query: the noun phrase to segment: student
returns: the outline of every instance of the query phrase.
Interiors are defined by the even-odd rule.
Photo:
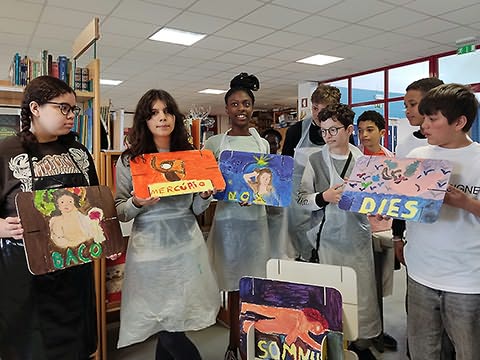
[[[225,356],[226,360],[236,360],[240,337],[239,330],[239,281],[242,276],[266,277],[266,263],[270,256],[270,246],[265,206],[261,205],[242,206],[246,204],[220,201],[217,205],[212,227],[207,242],[211,250],[212,259],[221,290],[228,292],[228,309],[230,316],[230,335],[228,348]],[[257,79],[254,75],[240,74],[231,81],[230,88],[225,96],[226,112],[231,122],[231,128],[226,133],[213,136],[206,140],[205,148],[212,150],[218,159],[222,151],[231,150],[264,153],[269,154],[269,144],[265,139],[261,138],[257,131],[249,126],[255,100],[252,90],[256,90]]]
[[[418,129],[411,133],[405,138],[397,144],[396,151],[396,157],[400,158],[405,157],[412,150],[418,147],[427,145],[427,141],[422,131],[423,115],[419,113],[418,107],[420,102],[428,91],[444,83],[441,79],[433,78],[425,78],[412,82],[406,89],[406,93],[404,97],[404,101],[406,116],[411,126],[418,127]],[[394,219],[392,224],[393,238],[396,257],[400,263],[405,264],[403,256],[405,221],[397,219]]]
[[[265,130],[262,135],[262,137],[268,141],[270,146],[270,153],[273,154],[278,154],[280,147],[282,139],[282,136],[280,132],[274,129],[270,128],[270,129]]]
[[[383,330],[383,297],[392,294],[393,286],[394,255],[391,226],[393,220],[380,220],[375,216],[369,216],[369,220],[371,227],[374,252],[374,259],[377,289],[377,294]],[[365,155],[394,157],[393,153],[381,145],[381,140],[384,136],[386,131],[386,125],[385,120],[381,114],[375,111],[370,110],[362,113],[357,119],[358,135],[360,142],[359,148]],[[386,348],[392,350],[397,350],[397,341],[390,335],[384,332],[377,338],[372,342],[381,353]]]
[[[149,90],[140,99],[136,107],[132,128],[128,135],[129,147],[117,162],[115,203],[120,221],[134,220],[128,246],[123,286],[118,348],[143,341],[154,334],[158,334],[155,359],[196,360],[201,358],[196,346],[186,336],[185,331],[200,330],[215,323],[219,307],[219,294],[214,275],[209,263],[208,253],[203,236],[195,217],[207,208],[211,200],[211,191],[193,195],[189,194],[158,198],[139,198],[133,190],[129,161],[139,158],[143,154],[194,149],[189,142],[183,122],[184,118],[172,96],[164,90]]]
[[[64,82],[54,77],[42,76],[34,79],[26,86],[21,107],[21,131],[15,136],[11,136],[0,143],[0,285],[0,356],[1,360],[22,359],[87,359],[96,349],[95,291],[93,281],[93,264],[89,263],[43,275],[34,276],[28,271],[23,240],[23,229],[15,209],[15,197],[18,192],[53,188],[98,185],[98,179],[92,158],[87,149],[76,140],[76,136],[72,131],[75,116],[80,110],[76,105],[76,93]]]
[[[362,155],[360,149],[348,143],[353,130],[353,123],[354,113],[348,106],[341,104],[326,106],[318,115],[321,133],[326,143],[322,150],[311,155],[304,172],[297,201],[300,205],[312,212],[324,209],[324,217],[318,229],[320,242],[318,254],[320,263],[352,267],[356,271],[358,287],[358,304],[359,340],[352,344],[352,348],[359,356],[360,360],[376,359],[368,348],[370,344],[368,340],[379,335],[381,331],[381,324],[376,292],[373,253],[370,226],[366,215],[341,210],[338,206],[342,191],[344,179],[349,177],[356,159]]]
[[[405,257],[408,270],[408,310],[407,321],[408,337],[411,359],[440,359],[442,331],[445,330],[455,349],[457,360],[476,360],[480,351],[480,327],[478,323],[480,311],[480,244],[478,240],[478,231],[480,227],[479,170],[474,164],[478,164],[480,160],[480,145],[469,138],[467,134],[477,114],[478,102],[470,89],[462,85],[454,84],[445,84],[430,90],[420,102],[419,113],[425,116],[422,128],[429,145],[415,149],[409,153],[407,157],[449,160],[454,166],[439,218],[434,224],[407,222]]]
[[[292,192],[294,198],[295,197],[299,187],[305,166],[307,165],[309,155],[321,149],[325,142],[320,133],[320,123],[318,120],[318,113],[328,105],[338,103],[341,96],[339,89],[330,85],[320,84],[311,96],[312,110],[312,117],[298,122],[287,130],[285,140],[282,151],[282,155],[288,155],[294,157],[294,168]],[[306,234],[312,229],[311,220],[311,212],[303,209],[293,201],[288,210],[288,226],[290,235],[299,260],[307,260],[311,259],[313,246],[315,240]]]

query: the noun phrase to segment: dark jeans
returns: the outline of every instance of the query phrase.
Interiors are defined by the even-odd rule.
[[[172,332],[162,331],[158,333],[158,339],[156,349],[156,360],[202,360],[198,350],[191,340],[186,335],[184,332]]]

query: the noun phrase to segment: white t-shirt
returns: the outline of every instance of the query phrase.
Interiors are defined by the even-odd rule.
[[[430,288],[457,293],[472,294],[480,294],[480,218],[467,211],[444,204],[441,209],[439,219],[434,223],[430,224],[414,222],[407,222],[407,231],[405,251],[405,258],[408,270],[408,275],[414,280]],[[479,201],[480,194],[480,144],[475,142],[466,147],[455,149],[448,149],[430,145],[414,149],[409,153],[407,157],[450,160],[454,167],[449,183]]]
[[[395,153],[396,158],[405,158],[410,151],[416,148],[428,145],[427,139],[425,138],[419,138],[414,135],[414,133],[410,133],[407,137],[403,138],[397,145]]]

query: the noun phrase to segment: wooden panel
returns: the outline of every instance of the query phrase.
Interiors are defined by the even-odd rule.
[[[72,59],[78,59],[94,42],[100,38],[99,27],[99,18],[95,17],[84,29],[76,39],[72,47]]]

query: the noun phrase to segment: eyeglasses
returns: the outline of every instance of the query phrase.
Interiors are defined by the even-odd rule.
[[[48,101],[45,103],[56,105],[58,106],[62,114],[66,116],[71,112],[76,116],[80,114],[81,108],[77,106],[72,106],[66,103],[61,103],[49,101]]]
[[[338,134],[338,130],[341,129],[345,128],[343,126],[341,127],[331,127],[327,129],[321,128],[320,130],[322,137],[325,137],[327,135],[327,131],[331,136],[336,136]]]

